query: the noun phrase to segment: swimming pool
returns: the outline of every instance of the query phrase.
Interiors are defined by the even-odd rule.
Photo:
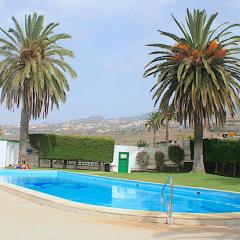
[[[165,212],[166,210],[166,205],[161,204],[160,199],[162,184],[147,183],[135,181],[115,179],[83,174],[78,174],[59,171],[41,171],[35,170],[31,171],[11,170],[0,170],[0,182],[9,183],[65,199],[80,203],[116,208]],[[173,212],[180,213],[217,213],[240,212],[240,194],[228,192],[186,187],[174,186],[173,191]],[[168,188],[166,188],[165,198],[168,198]]]

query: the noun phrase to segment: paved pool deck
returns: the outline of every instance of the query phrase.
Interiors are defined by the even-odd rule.
[[[15,196],[0,189],[0,239],[3,240],[90,240],[94,239],[103,240],[153,240],[159,239],[163,240],[178,239],[192,239],[196,240],[201,239],[223,239],[225,240],[240,239],[240,232],[238,227],[219,227],[193,226],[171,225],[160,224],[160,225],[144,223],[137,223],[99,218],[92,216],[78,214],[55,209],[32,202]]]

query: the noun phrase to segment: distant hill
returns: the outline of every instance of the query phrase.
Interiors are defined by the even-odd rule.
[[[147,131],[144,125],[145,121],[149,114],[150,113],[146,113],[136,116],[127,117],[109,118],[105,118],[101,116],[93,116],[85,118],[66,121],[64,122],[50,124],[46,123],[42,124],[34,124],[34,121],[30,126],[30,133],[43,133],[66,134],[71,134],[95,136],[96,135],[102,136],[106,136],[114,138],[117,144],[130,145],[135,145],[141,139],[142,139],[151,144],[152,140],[152,131]],[[217,127],[211,128],[212,131],[207,133],[208,135],[205,137],[217,138],[221,138],[222,134],[221,133],[229,130],[234,131],[240,130],[240,118],[235,119],[233,120],[229,118],[227,124],[223,128]],[[193,128],[181,128],[177,122],[170,122],[170,138],[174,140],[186,138],[193,137]],[[1,137],[5,139],[15,140],[19,140],[19,124],[14,125],[8,125],[2,126],[5,134],[6,135]],[[158,132],[157,137],[158,141],[164,141],[165,137],[165,131],[162,127]]]
[[[149,113],[145,113],[147,114],[142,114],[137,116],[129,117],[125,117],[111,118],[107,118],[100,116],[91,116],[86,118],[71,120],[64,122],[65,123],[84,123],[93,123],[100,122],[117,121],[127,121],[140,120],[144,120],[148,117]],[[61,124],[63,123],[59,123],[57,124]]]
[[[142,115],[131,117],[107,118],[100,116],[93,116],[85,118],[66,121],[58,123],[54,123],[48,124],[49,123],[39,124],[34,124],[34,121],[30,126],[30,132],[35,133],[41,132],[50,133],[76,134],[92,135],[97,134],[102,134],[118,132],[130,131],[134,130],[135,131],[140,131],[144,129],[144,122],[148,114],[142,114]],[[6,135],[19,135],[19,124],[16,125],[7,125],[3,126],[4,130],[6,131]]]
[[[150,113],[147,113],[133,117],[128,117],[134,119],[143,120],[147,118],[148,117]]]
[[[92,116],[90,117],[80,119],[70,120],[66,122],[90,122],[88,123],[93,122],[100,122],[98,121],[102,122],[108,120],[101,116]]]

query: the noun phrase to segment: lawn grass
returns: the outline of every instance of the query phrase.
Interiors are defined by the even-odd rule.
[[[79,173],[84,173],[94,175],[104,176],[125,179],[136,180],[149,182],[164,183],[169,175],[173,178],[173,184],[176,185],[199,187],[209,188],[223,190],[233,191],[240,192],[240,178],[234,178],[216,175],[211,174],[189,173],[176,173],[146,172],[124,173],[103,172],[99,171],[83,170],[73,170],[67,169],[63,171],[67,171]],[[47,168],[42,168],[45,169]],[[61,170],[63,169],[58,169]]]

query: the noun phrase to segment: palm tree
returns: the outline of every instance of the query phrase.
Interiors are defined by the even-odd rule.
[[[158,112],[152,112],[149,116],[146,121],[145,126],[149,131],[152,130],[153,132],[153,146],[155,149],[156,145],[156,134],[159,129],[161,124],[160,123],[160,113]]]
[[[2,58],[0,62],[0,75],[2,91],[1,94],[1,103],[6,102],[6,108],[13,111],[14,107],[21,108],[20,144],[19,160],[26,160],[26,153],[28,137],[28,128],[30,118],[36,119],[41,116],[46,117],[50,107],[52,111],[53,106],[59,107],[59,102],[65,102],[66,97],[66,93],[69,89],[68,81],[64,73],[68,73],[72,77],[76,77],[75,71],[64,60],[65,57],[73,57],[73,52],[64,48],[57,44],[58,40],[71,38],[66,34],[54,34],[54,30],[59,24],[54,22],[44,26],[44,16],[35,14],[26,16],[24,28],[22,28],[16,19],[12,17],[14,28],[11,28],[7,31],[0,28],[5,37],[0,37],[0,54]]]
[[[168,106],[170,107],[165,107],[162,111],[160,115],[160,121],[161,125],[165,126],[166,133],[165,135],[165,139],[168,146],[169,140],[169,122],[172,120],[176,119],[175,115],[175,111],[173,106]]]
[[[159,101],[160,110],[173,103],[180,121],[180,123],[194,125],[194,156],[193,171],[204,172],[203,155],[203,125],[213,119],[218,124],[224,125],[226,119],[226,109],[234,117],[236,109],[240,107],[240,102],[238,93],[240,90],[240,69],[239,60],[236,56],[240,51],[239,45],[240,37],[232,34],[231,30],[235,27],[239,27],[239,24],[232,24],[224,23],[213,29],[213,23],[218,14],[218,12],[208,17],[205,11],[195,10],[192,13],[187,10],[186,25],[182,25],[173,17],[181,33],[181,36],[166,32],[158,31],[163,35],[172,39],[175,43],[174,45],[158,44],[151,44],[148,46],[157,47],[156,51],[150,53],[158,56],[148,64],[144,76],[157,75],[157,82],[152,89],[156,91],[153,96],[156,105]]]

